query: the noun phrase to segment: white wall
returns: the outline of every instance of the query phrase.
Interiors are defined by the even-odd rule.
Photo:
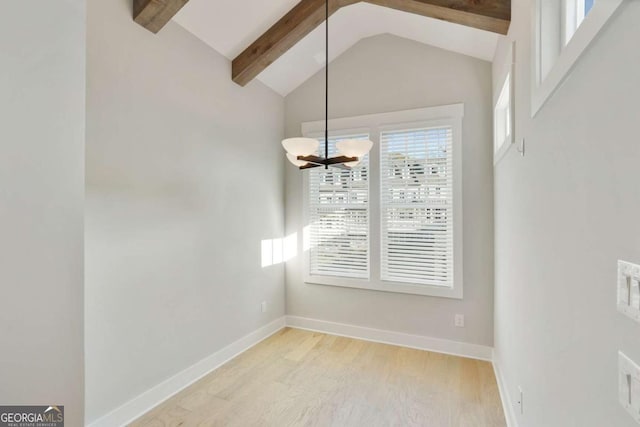
[[[402,110],[464,102],[465,106],[463,138],[464,272],[464,300],[457,300],[307,284],[303,283],[302,254],[287,263],[287,314],[489,346],[493,344],[493,231],[491,73],[490,63],[389,35],[382,35],[363,40],[331,64],[331,91],[330,114],[332,118]],[[302,122],[321,120],[324,115],[324,72],[313,77],[286,98],[286,136],[300,136]],[[286,198],[287,234],[302,232],[302,173],[287,163]],[[455,313],[466,314],[467,328],[454,328]]]
[[[83,392],[83,231],[85,88],[85,2],[80,0],[53,1],[3,1],[0,19],[0,347],[0,403],[29,405],[64,404],[67,425],[82,425],[84,405]]]
[[[130,0],[107,1],[91,0],[88,11],[88,50],[86,295],[87,421],[93,420],[234,341],[284,314],[284,266],[261,267],[261,240],[284,236],[283,156],[279,143],[283,135],[284,99],[257,82],[244,89],[231,82],[231,63],[175,23],[170,23],[156,36],[131,21]],[[268,313],[261,314],[260,302],[268,301]]]
[[[517,415],[520,427],[591,427],[636,425],[617,402],[617,353],[620,349],[640,363],[640,326],[616,312],[616,263],[618,259],[640,262],[640,191],[639,179],[640,149],[638,127],[640,112],[640,49],[640,1],[627,1],[577,64],[574,71],[533,120],[530,116],[531,20],[532,0],[516,0],[509,39],[517,42],[517,139],[527,139],[527,155],[523,159],[513,148],[495,170],[496,293],[495,344],[500,366],[511,398],[516,401],[518,384],[524,389],[524,415]],[[494,69],[496,76],[510,43],[508,39],[500,43]]]

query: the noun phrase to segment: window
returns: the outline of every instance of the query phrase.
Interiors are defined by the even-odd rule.
[[[534,26],[535,30],[534,38],[535,44],[533,51],[533,67],[532,116],[534,116],[562,82],[578,59],[598,34],[624,0],[536,0],[536,9]]]
[[[564,0],[564,45],[566,46],[574,35],[580,25],[581,25],[592,8],[594,4],[594,0]]]
[[[387,281],[453,287],[453,130],[451,126],[440,126],[428,128],[387,131],[381,133],[381,236],[382,246],[381,279]]]
[[[497,85],[494,95],[494,167],[503,158],[509,149],[515,142],[515,84],[514,84],[516,69],[516,41],[511,43],[511,48],[503,62],[497,65],[497,75],[501,77]]]
[[[512,123],[511,100],[511,76],[510,72],[507,76],[497,101],[494,113],[494,153],[497,157],[512,141]]]
[[[310,253],[309,274],[317,276],[334,276],[361,279],[369,279],[369,198],[368,155],[358,167],[350,171],[333,168],[316,168],[309,171],[309,213]],[[335,155],[335,142],[346,139],[369,139],[369,134],[330,137],[330,156]],[[320,142],[324,147],[324,137]]]
[[[330,120],[330,150],[335,150],[335,142],[348,138],[370,138],[375,146],[360,166],[350,171],[315,168],[303,172],[304,204],[303,248],[304,252],[304,279],[306,283],[453,298],[462,298],[462,198],[461,157],[463,104]],[[303,123],[302,135],[314,137],[324,130],[324,122]]]

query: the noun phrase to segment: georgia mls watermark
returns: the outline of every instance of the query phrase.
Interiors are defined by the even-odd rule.
[[[64,427],[64,406],[0,406],[0,427]]]

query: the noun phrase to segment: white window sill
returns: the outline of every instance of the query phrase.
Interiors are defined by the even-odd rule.
[[[451,288],[439,286],[435,286],[412,284],[398,282],[380,281],[377,280],[373,281],[362,279],[355,279],[327,276],[316,276],[314,275],[305,277],[304,283],[319,285],[361,289],[384,292],[407,294],[438,297],[456,299],[463,299],[463,292],[461,286]]]

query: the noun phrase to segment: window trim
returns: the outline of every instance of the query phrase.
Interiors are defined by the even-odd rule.
[[[459,299],[463,299],[463,215],[462,192],[462,125],[464,114],[464,103],[393,112],[335,119],[329,121],[330,137],[358,133],[368,133],[374,144],[374,149],[370,152],[369,169],[369,238],[370,276],[369,280],[343,278],[331,276],[310,276],[309,271],[309,254],[307,233],[303,231],[303,278],[305,283],[388,292]],[[380,210],[381,206],[380,141],[381,131],[416,126],[430,126],[444,123],[451,125],[453,129],[453,151],[454,177],[453,200],[454,224],[454,282],[452,288],[384,281],[381,280],[381,224]],[[303,190],[302,216],[305,229],[309,223],[309,213],[308,170],[303,175]],[[302,123],[302,135],[309,137],[321,135],[324,128],[324,121]]]
[[[624,0],[599,0],[595,2],[589,13],[581,24],[576,30],[571,39],[565,44],[564,28],[559,28],[558,32],[561,38],[558,42],[559,46],[563,46],[557,58],[544,79],[542,77],[542,59],[543,55],[542,42],[542,28],[543,4],[547,0],[535,0],[532,27],[533,34],[532,41],[532,76],[531,117],[535,117],[542,107],[570,73],[577,61],[596,38],[604,26],[614,14]],[[562,10],[558,10],[557,22],[564,27],[564,14]],[[560,4],[562,9],[565,4],[563,0]]]

